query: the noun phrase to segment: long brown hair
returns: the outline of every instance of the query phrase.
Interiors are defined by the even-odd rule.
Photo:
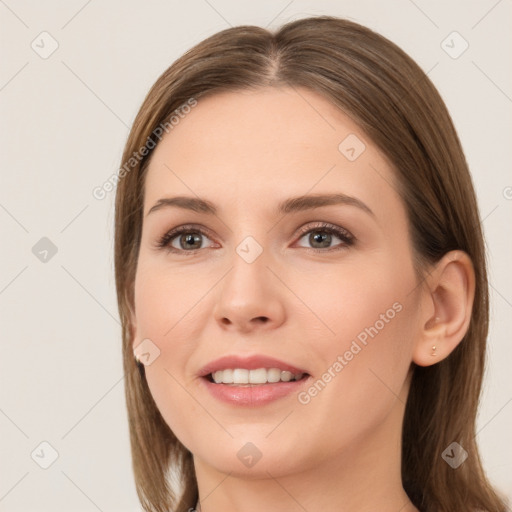
[[[392,42],[367,28],[346,20],[328,16],[319,16],[290,22],[274,32],[253,26],[239,26],[222,31],[206,39],[188,51],[160,76],[147,95],[134,122],[126,144],[117,186],[115,221],[115,273],[118,303],[122,325],[123,361],[126,378],[126,396],[135,482],[139,498],[146,511],[185,511],[195,506],[198,494],[191,453],[180,443],[161,416],[148,387],[143,368],[138,371],[132,351],[133,335],[130,322],[134,309],[134,282],[143,221],[144,179],[152,151],[160,139],[161,127],[172,128],[169,118],[192,99],[200,103],[202,97],[222,91],[284,86],[303,87],[321,94],[353,119],[393,165],[407,212],[416,265],[420,274],[452,249],[463,250],[471,257],[476,275],[476,291],[469,330],[462,341],[448,358],[430,367],[415,366],[405,412],[402,437],[402,477],[405,490],[416,507],[423,511],[450,512],[457,510],[503,512],[506,506],[486,479],[475,440],[475,422],[484,369],[488,319],[488,289],[484,244],[474,190],[462,148],[448,112],[439,94],[427,76],[413,60]],[[453,442],[459,443],[469,454],[467,460],[455,470],[440,455]],[[143,158],[133,158],[143,147],[149,148]]]

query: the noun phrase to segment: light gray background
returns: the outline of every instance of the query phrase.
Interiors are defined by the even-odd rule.
[[[120,332],[113,274],[113,192],[102,202],[93,198],[91,191],[117,171],[130,124],[153,81],[183,52],[202,39],[231,25],[254,24],[273,28],[285,22],[314,14],[330,14],[350,18],[374,29],[396,42],[421,65],[441,92],[457,126],[474,178],[489,251],[492,310],[488,368],[478,424],[478,438],[488,474],[498,487],[512,497],[512,391],[510,333],[512,325],[512,291],[510,218],[512,209],[511,142],[511,0],[451,1],[402,0],[306,1],[244,1],[224,0],[156,1],[86,0],[37,2],[0,0],[2,66],[0,71],[1,149],[0,225],[2,230],[0,278],[1,346],[0,430],[0,511],[140,511],[133,484],[124,398]],[[454,60],[440,44],[455,30],[469,43],[469,48]],[[59,251],[44,263],[31,250],[42,237],[49,238]],[[46,30],[60,46],[46,59],[31,48],[32,43],[41,53],[51,48],[48,36],[38,36]],[[50,448],[39,445],[46,440],[60,455],[47,470],[38,465],[51,462]],[[446,42],[456,53],[464,42],[452,37]]]

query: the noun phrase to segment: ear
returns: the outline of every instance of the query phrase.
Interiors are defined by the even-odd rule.
[[[435,266],[433,271],[429,275],[423,288],[422,305],[420,317],[421,322],[419,336],[413,352],[413,361],[420,366],[430,366],[446,358],[457,346],[462,340],[468,329],[470,323],[475,290],[475,278],[473,265],[467,253],[458,250],[448,252]]]

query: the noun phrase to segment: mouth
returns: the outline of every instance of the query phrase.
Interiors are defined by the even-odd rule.
[[[256,355],[242,357],[233,355],[224,357],[208,364],[198,373],[207,391],[216,399],[233,406],[262,406],[279,399],[292,395],[301,391],[312,377],[306,370],[271,357]]]
[[[235,368],[227,368],[229,369],[220,370],[210,373],[204,377],[210,382],[216,384],[221,384],[231,386],[249,386],[273,384],[283,382],[296,382],[307,378],[310,374],[303,372],[293,373],[287,370],[282,370],[278,368],[259,368],[255,369]]]

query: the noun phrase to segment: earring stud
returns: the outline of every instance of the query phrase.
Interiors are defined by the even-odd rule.
[[[432,346],[432,351],[431,356],[435,357],[436,355],[437,357],[436,350],[436,345]],[[440,321],[440,317],[437,317],[436,315],[434,322],[437,323]]]

